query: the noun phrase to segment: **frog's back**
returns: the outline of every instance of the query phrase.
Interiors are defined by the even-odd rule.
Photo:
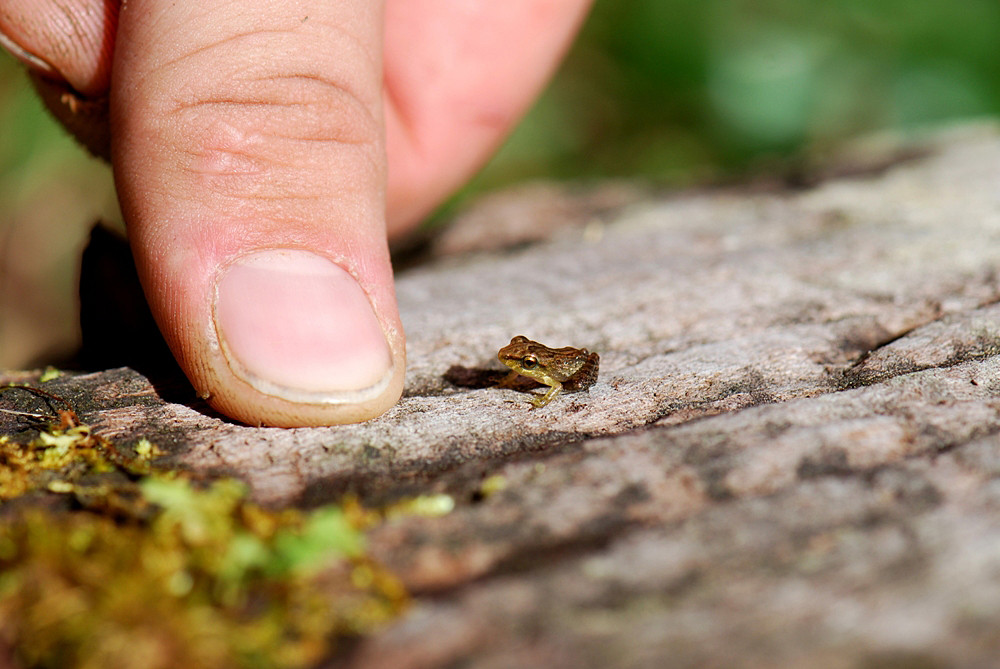
[[[571,378],[564,382],[563,387],[568,391],[579,391],[586,390],[595,383],[598,377],[599,367],[599,355],[595,352],[587,352],[584,348],[581,352],[586,355],[586,359],[583,365]]]

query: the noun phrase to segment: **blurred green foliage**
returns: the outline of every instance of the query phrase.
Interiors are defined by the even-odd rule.
[[[957,118],[1000,115],[1000,4],[992,0],[923,0],[919,2],[848,0],[630,0],[626,2],[599,1],[559,77],[477,183],[481,188],[531,177],[577,178],[638,175],[678,185],[744,169],[764,158],[787,157],[805,149],[828,147],[854,135],[887,129],[904,131]]]

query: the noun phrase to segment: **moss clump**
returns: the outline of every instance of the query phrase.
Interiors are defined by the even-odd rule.
[[[0,436],[0,666],[8,660],[25,667],[138,668],[307,667],[328,655],[337,636],[362,634],[401,613],[407,597],[398,581],[365,556],[364,528],[379,517],[350,502],[308,511],[264,509],[247,500],[245,485],[229,479],[200,485],[181,473],[157,471],[150,462],[160,452],[148,442],[136,444],[135,455],[124,456],[73,417],[61,416],[61,425],[42,430],[25,445]],[[71,499],[70,510],[51,505],[51,500]]]
[[[143,493],[158,508],[148,521],[125,522],[89,512],[55,514],[36,508],[0,520],[0,639],[15,650],[16,660],[26,666],[95,668],[242,667],[300,667],[312,665],[330,652],[332,639],[338,635],[363,633],[400,613],[406,596],[396,580],[363,556],[363,537],[347,512],[336,506],[310,512],[268,512],[246,501],[241,484],[221,480],[200,491],[185,480],[155,476],[142,482]]]
[[[151,472],[150,460],[161,453],[152,446],[131,456],[122,455],[103,439],[94,435],[88,425],[76,423],[63,427],[51,427],[38,433],[37,437],[24,443],[13,440],[6,436],[0,436],[0,502],[12,500],[37,490],[84,495],[102,490],[110,493],[113,484],[127,483],[135,477]],[[114,473],[121,476],[104,476]]]

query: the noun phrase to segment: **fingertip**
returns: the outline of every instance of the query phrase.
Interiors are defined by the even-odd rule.
[[[348,271],[320,254],[298,249],[269,249],[242,255],[221,270],[214,289],[213,321],[219,346],[215,366],[219,389],[209,397],[214,406],[245,422],[281,426],[324,425],[365,420],[383,413],[397,401],[401,393],[405,351],[397,328],[381,324],[366,292]]]

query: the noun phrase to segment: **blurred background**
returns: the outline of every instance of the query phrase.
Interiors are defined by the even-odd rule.
[[[589,180],[613,177],[638,178],[671,188],[731,179],[749,171],[777,169],[807,153],[822,152],[855,136],[881,131],[904,133],[958,120],[1000,116],[1000,2],[988,0],[597,0],[591,17],[555,81],[490,165],[436,217],[440,220],[478,194],[528,179]],[[90,226],[98,218],[120,223],[109,167],[87,156],[47,115],[14,59],[0,54],[0,369],[45,365],[65,359],[78,343],[75,275]]]

